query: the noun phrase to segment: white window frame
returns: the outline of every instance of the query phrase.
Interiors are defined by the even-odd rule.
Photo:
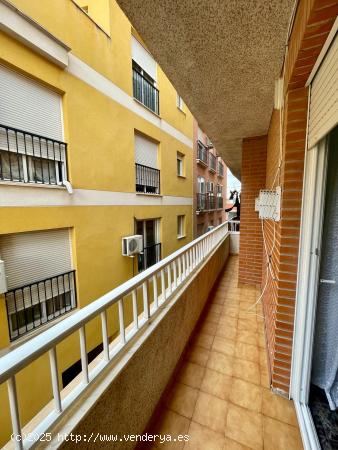
[[[180,111],[184,112],[184,102],[182,97],[177,93],[177,106]]]
[[[205,194],[206,192],[206,185],[205,178],[201,176],[198,176],[197,180],[198,182],[198,193],[201,194]]]
[[[185,159],[185,155],[179,152],[177,152],[177,169],[180,168],[180,170],[177,170],[177,176],[182,177],[186,176],[185,175],[185,163],[184,165]]]
[[[177,239],[180,239],[185,237],[186,236],[185,225],[186,216],[184,215],[178,215],[177,218]]]

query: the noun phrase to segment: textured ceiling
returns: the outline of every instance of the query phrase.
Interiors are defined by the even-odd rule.
[[[230,168],[236,176],[240,178],[241,162],[241,140],[246,137],[265,134],[268,128],[273,106],[274,88],[274,81],[279,75],[281,70],[288,27],[294,0],[116,0],[123,10],[194,115]]]

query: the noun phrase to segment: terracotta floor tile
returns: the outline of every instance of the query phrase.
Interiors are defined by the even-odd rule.
[[[214,371],[207,368],[204,375],[200,389],[205,392],[225,400],[229,398],[230,389],[232,380],[232,377],[219,372]]]
[[[205,321],[202,325],[200,329],[200,332],[204,334],[215,335],[216,333],[217,328],[218,324],[214,322]]]
[[[255,332],[257,331],[257,322],[255,321],[250,320],[246,319],[238,319],[238,329],[241,330],[247,330]]]
[[[258,343],[259,347],[263,348],[264,350],[266,346],[265,338],[264,334],[258,333]]]
[[[267,358],[267,353],[265,349],[259,348],[259,360],[261,368],[267,369],[267,363],[268,365]]]
[[[225,440],[224,433],[215,432],[195,422],[191,422],[188,432],[189,437],[189,441],[184,445],[184,450],[224,450]]]
[[[303,450],[302,442],[298,428],[292,426],[273,419],[269,417],[263,416],[264,442],[264,448],[268,449],[279,450],[284,450],[288,449],[297,450]]]
[[[158,420],[155,425],[153,434],[171,435],[172,439],[177,439],[177,435],[187,435],[189,428],[190,424],[190,420],[172,411],[166,409],[161,412]],[[182,450],[186,442],[176,440],[176,442],[167,442],[155,441],[155,448],[174,449]]]
[[[233,374],[236,378],[240,378],[255,384],[260,385],[260,370],[258,364],[253,362],[235,358],[234,361]]]
[[[199,388],[202,382],[203,376],[204,378],[205,368],[193,363],[185,363],[181,369],[177,377],[177,380],[181,383],[185,384],[194,388]]]
[[[235,341],[234,341],[230,339],[217,336],[215,336],[211,350],[226,354],[226,355],[233,356],[235,352]]]
[[[222,313],[223,316],[225,316],[233,318],[238,318],[239,314],[239,310],[235,307],[229,306],[230,307],[223,308]]]
[[[230,390],[229,400],[233,403],[244,408],[258,412],[261,412],[262,408],[262,402],[263,388],[254,384],[248,382],[241,379],[233,378]]]
[[[211,322],[213,322],[217,324],[219,323],[219,318],[220,318],[219,314],[217,314],[213,312],[207,312],[205,316],[205,320]]]
[[[207,364],[207,368],[217,371],[226,375],[231,376],[233,375],[234,361],[233,357],[226,355],[223,354],[218,352],[212,351],[210,354]]]
[[[223,324],[219,324],[216,331],[216,336],[218,336],[235,340],[237,336],[237,328],[235,327],[229,327]]]
[[[207,361],[209,357],[210,351],[196,345],[193,345],[187,352],[185,359],[191,362],[199,365],[203,367],[205,367],[207,363]]]
[[[258,341],[258,339],[257,335],[254,331],[246,330],[238,330],[236,338],[238,341],[243,342],[247,344],[257,345]]]
[[[173,387],[172,391],[169,393],[167,401],[167,407],[171,410],[187,418],[191,418],[194,410],[198,395],[198,390],[180,383],[176,383]]]
[[[226,326],[230,328],[237,328],[237,325],[238,321],[237,317],[231,317],[227,315],[220,315],[219,324],[222,325]]]
[[[254,362],[258,364],[260,363],[259,354],[259,349],[256,345],[248,344],[238,341],[236,343],[235,350],[235,354],[236,358],[238,358]]]
[[[263,439],[262,418],[262,414],[248,410],[229,403],[225,433],[226,437],[231,439],[254,450],[259,450],[263,449]],[[269,450],[274,450],[274,447],[265,447]],[[286,448],[283,450],[290,450]]]
[[[298,426],[298,423],[293,401],[289,400],[271,392],[270,390],[264,389],[263,394],[262,413],[266,416],[279,420],[283,422],[294,426]]]
[[[225,441],[225,445],[224,450],[251,450],[250,448],[232,440],[233,439],[226,438]]]
[[[263,388],[270,389],[270,381],[269,374],[267,370],[262,370],[261,368],[260,373],[260,379],[261,379],[260,383]]]
[[[198,396],[194,412],[192,417],[192,421],[196,422],[214,431],[223,433],[226,425],[226,420],[228,408],[228,402],[219,398],[203,392],[200,392]]]
[[[220,314],[222,310],[222,306],[220,305],[212,304],[210,307],[209,312],[216,314]]]
[[[203,333],[199,333],[196,337],[193,343],[199,346],[208,350],[210,350],[211,347],[215,336]]]

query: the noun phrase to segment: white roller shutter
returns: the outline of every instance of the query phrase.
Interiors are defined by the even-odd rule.
[[[133,35],[132,37],[132,59],[149,75],[156,81],[157,79],[157,67],[156,62],[150,54],[139,42]]]
[[[32,80],[13,71],[1,65],[0,68],[0,149],[31,155],[40,156],[46,158],[65,161],[65,147],[56,143],[35,137],[28,136],[24,137],[22,133],[16,134],[11,131],[6,131],[1,125],[4,125],[59,141],[63,141],[63,134],[61,100],[61,96],[53,91],[48,89]]]
[[[312,147],[333,129],[338,122],[338,37],[332,43],[311,85],[311,92],[309,122],[308,149]]]
[[[9,289],[15,288],[67,272],[72,270],[71,249],[69,229],[61,229],[57,230],[48,230],[24,233],[10,234],[0,236],[0,258],[4,260],[8,286]]]
[[[63,140],[63,136],[61,102],[61,96],[55,92],[30,79],[0,65],[0,124],[9,126],[29,132],[61,141]]]
[[[153,168],[157,168],[158,162],[158,146],[155,142],[148,139],[138,134],[135,134],[135,163],[140,164]]]

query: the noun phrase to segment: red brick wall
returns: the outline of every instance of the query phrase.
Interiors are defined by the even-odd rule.
[[[266,169],[267,135],[243,140],[242,156],[241,199],[241,218],[240,241],[239,266],[239,282],[249,284],[261,284],[262,278],[262,253],[263,247],[261,225],[258,215],[255,211],[255,198],[259,195],[259,190],[265,187]]]

